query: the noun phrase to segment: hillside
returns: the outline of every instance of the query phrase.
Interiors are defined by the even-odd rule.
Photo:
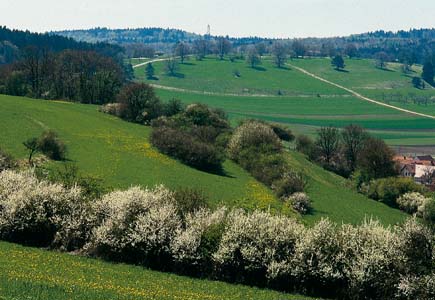
[[[111,264],[92,259],[29,248],[3,242],[0,242],[0,264],[2,268],[0,275],[0,300],[29,299],[41,300],[50,299],[62,300],[71,299],[105,300],[114,299],[118,300],[131,299],[153,299],[160,300],[181,299],[202,300],[206,299],[213,300],[239,299],[292,300],[313,299],[308,297],[287,294],[212,281],[195,279],[148,270],[138,267],[120,264]]]
[[[161,154],[151,147],[148,140],[150,128],[126,122],[97,111],[97,106],[76,104],[64,102],[45,101],[6,96],[0,96],[0,127],[4,133],[0,138],[0,146],[20,158],[26,158],[26,152],[21,142],[32,136],[37,136],[44,130],[49,128],[57,131],[68,146],[70,159],[84,172],[103,179],[105,185],[116,188],[126,188],[132,185],[152,186],[156,184],[164,184],[171,188],[184,187],[193,187],[203,190],[208,197],[212,206],[224,205],[242,207],[249,209],[259,208],[292,213],[288,207],[274,197],[271,191],[255,180],[243,170],[231,161],[226,161],[224,165],[225,176],[216,175],[195,170]],[[310,163],[297,153],[289,152],[289,160],[296,169],[302,169],[311,178],[308,193],[314,201],[315,213],[306,217],[308,224],[323,217],[328,217],[337,222],[359,223],[367,216],[378,218],[385,224],[394,224],[404,218],[404,214],[362,196],[348,189],[345,185],[344,180]]]
[[[186,63],[179,65],[178,76],[168,76],[164,69],[164,61],[153,62],[157,80],[146,80],[144,76],[144,66],[135,68],[136,79],[154,85],[163,99],[178,98],[188,103],[200,102],[225,109],[234,121],[243,118],[258,118],[287,124],[297,133],[313,135],[318,127],[331,125],[341,127],[354,123],[365,127],[373,134],[384,139],[391,145],[435,145],[435,138],[430,131],[435,125],[435,120],[409,114],[363,101],[343,90],[313,78],[290,66],[288,69],[276,69],[268,58],[263,59],[263,64],[257,69],[252,69],[242,60],[231,61],[227,60],[221,61],[211,57],[202,61],[192,59]],[[329,59],[299,59],[288,62],[295,66],[302,67],[328,79],[344,85],[351,81],[349,87],[368,96],[375,94],[390,94],[400,92],[398,88],[391,89],[391,86],[401,86],[403,90],[402,94],[416,98],[423,94],[429,96],[435,95],[435,90],[428,89],[421,91],[412,87],[410,75],[406,76],[402,74],[397,65],[391,65],[392,70],[386,71],[376,69],[372,60],[346,60],[348,72],[338,72],[331,67]],[[420,112],[430,113],[435,104],[419,105],[410,100],[406,104],[389,101],[390,104]],[[239,70],[241,77],[234,76],[234,70]],[[382,97],[376,97],[377,100],[382,101]],[[367,86],[361,91],[361,86]]]

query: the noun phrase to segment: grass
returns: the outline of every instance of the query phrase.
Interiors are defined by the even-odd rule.
[[[263,60],[263,64],[256,69],[250,68],[244,60],[238,60],[231,62],[228,60],[221,61],[215,58],[208,57],[201,61],[191,60],[179,65],[178,76],[168,76],[165,71],[165,62],[154,62],[155,74],[160,80],[147,80],[145,74],[145,66],[134,69],[136,78],[155,84],[192,90],[220,93],[241,94],[251,95],[254,94],[278,95],[278,91],[287,95],[307,95],[312,96],[321,91],[321,94],[330,95],[334,94],[343,96],[346,92],[306,76],[295,70],[276,68],[269,59]],[[240,71],[240,78],[234,75],[235,70]]]
[[[4,242],[0,242],[0,300],[16,300],[20,299],[39,300],[53,299],[60,300],[66,299],[89,300],[135,300],[139,299],[156,300],[209,300],[244,299],[272,300],[313,299],[306,297],[281,293],[238,285],[233,285],[220,282],[196,279],[148,270],[138,267],[121,264],[113,264],[77,256],[24,247]]]
[[[372,218],[377,219],[382,223],[386,225],[396,224],[404,221],[407,215],[398,209],[393,209],[382,203],[368,199],[364,196],[350,189],[346,180],[339,176],[325,170],[319,166],[307,161],[303,155],[291,150],[287,156],[289,164],[293,169],[303,173],[306,176],[308,184],[306,192],[310,197],[313,205],[313,213],[308,215],[304,216],[304,220],[307,224],[311,225],[322,218],[326,217],[337,223],[341,223],[360,224],[365,218],[369,219]]]
[[[227,160],[224,164],[224,175],[217,175],[204,172],[188,167],[160,153],[151,146],[148,139],[150,128],[126,122],[112,116],[98,112],[97,106],[38,100],[0,95],[0,146],[18,158],[25,158],[27,154],[22,142],[31,137],[37,136],[46,129],[52,129],[59,133],[61,139],[65,141],[68,148],[68,158],[77,164],[80,170],[87,174],[103,178],[105,186],[117,188],[127,188],[133,185],[152,186],[159,184],[164,184],[170,188],[189,187],[200,189],[207,195],[212,206],[222,205],[243,207],[248,209],[261,208],[282,211],[282,202],[276,199],[271,191],[255,180],[246,172],[233,162]]]

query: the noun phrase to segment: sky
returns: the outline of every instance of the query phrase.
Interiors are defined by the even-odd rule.
[[[96,27],[123,28],[156,27],[183,29],[192,32],[205,34],[209,23],[213,35],[276,37],[277,38],[342,36],[354,33],[361,33],[381,29],[394,31],[413,28],[435,28],[435,0],[212,0],[121,0],[0,0],[0,24],[11,28],[24,29],[40,32],[69,29],[84,29]]]

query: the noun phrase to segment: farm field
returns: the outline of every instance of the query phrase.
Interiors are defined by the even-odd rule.
[[[135,69],[136,79],[150,83],[154,85],[162,99],[178,98],[187,103],[201,102],[226,110],[234,124],[245,118],[257,118],[287,124],[296,132],[313,136],[319,127],[328,125],[343,127],[351,123],[358,124],[366,128],[373,134],[386,140],[388,144],[396,146],[426,146],[435,145],[435,136],[432,131],[435,126],[435,120],[409,114],[361,100],[343,90],[313,78],[291,67],[287,69],[278,69],[274,67],[270,58],[263,59],[263,64],[256,69],[251,69],[242,59],[232,62],[228,60],[220,61],[212,56],[202,61],[191,59],[179,67],[179,76],[168,76],[164,69],[165,62],[153,62],[158,80],[145,80],[144,65]],[[399,92],[408,93],[435,95],[435,90],[417,90],[411,86],[411,75],[404,75],[400,70],[399,64],[389,64],[389,71],[376,69],[372,60],[346,60],[348,72],[338,72],[331,67],[329,59],[296,59],[288,62],[332,81],[341,84],[365,95],[383,101],[379,95]],[[426,106],[410,103],[405,104],[386,101],[390,104],[423,113],[430,114],[435,105],[430,104]],[[242,75],[238,78],[233,74],[236,68]],[[414,72],[420,72],[420,67],[414,65]]]
[[[435,115],[435,102],[432,100],[428,105],[415,103],[413,100],[404,101],[395,97],[391,98],[391,95],[396,96],[410,98],[417,98],[420,96],[435,97],[435,89],[427,85],[425,90],[416,89],[412,85],[411,81],[413,76],[420,76],[421,72],[421,66],[413,66],[411,74],[404,74],[401,70],[401,64],[395,63],[387,63],[387,69],[383,70],[376,68],[374,60],[356,59],[346,59],[346,72],[338,72],[331,67],[329,59],[301,59],[290,61],[292,65],[300,67],[314,74],[354,90],[364,95],[389,104],[410,110],[431,115]]]
[[[28,299],[41,300],[45,299],[110,300],[154,299],[159,300],[181,299],[186,300],[236,300],[240,299],[265,300],[293,300],[314,299],[308,297],[287,294],[213,281],[196,279],[148,270],[138,267],[121,264],[113,264],[77,256],[24,247],[0,241],[0,264],[2,268],[0,274],[0,300]]]
[[[332,125],[342,127],[351,123],[363,126],[373,134],[384,139],[391,145],[435,145],[435,136],[431,130],[435,127],[435,120],[428,119],[403,113],[395,110],[372,104],[353,97],[333,97],[329,98],[307,97],[259,97],[245,96],[241,97],[231,96],[204,95],[193,93],[157,89],[157,93],[162,99],[167,100],[177,98],[186,103],[203,103],[224,109],[235,125],[239,120],[247,118],[255,118],[287,124],[295,133],[313,136],[319,127]]]
[[[226,176],[216,175],[195,170],[159,153],[149,145],[148,136],[151,131],[148,127],[129,123],[99,112],[96,106],[39,100],[7,96],[0,96],[0,128],[5,133],[0,136],[0,146],[20,158],[26,158],[26,152],[22,144],[27,138],[38,135],[44,130],[50,128],[56,130],[66,143],[69,150],[69,158],[78,165],[79,169],[88,174],[102,178],[107,186],[118,188],[127,188],[132,185],[152,186],[162,183],[171,188],[191,186],[203,190],[208,197],[212,206],[224,205],[242,207],[248,209],[269,209],[287,214],[294,214],[290,209],[274,196],[272,192],[231,161],[226,161],[224,165]],[[312,188],[318,185],[318,190],[309,188],[308,193],[315,204],[316,213],[305,217],[309,223],[326,216],[339,223],[344,222],[359,223],[369,216],[377,217],[383,224],[393,224],[404,219],[404,214],[360,195],[344,186],[344,180],[310,163],[302,156],[293,152],[288,153],[290,161],[294,161],[296,167],[305,166],[304,171],[320,176],[313,179]],[[330,205],[332,197],[338,209]],[[53,168],[60,164],[53,164]]]

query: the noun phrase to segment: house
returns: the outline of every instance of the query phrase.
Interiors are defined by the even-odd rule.
[[[400,175],[404,177],[412,178],[417,183],[429,185],[431,180],[432,174],[435,174],[435,159],[430,155],[423,155],[414,157],[408,156],[395,156],[394,159],[400,166]]]
[[[435,174],[435,166],[422,165],[416,164],[415,167],[415,171],[414,178],[415,182],[424,184],[428,184],[428,182],[426,182],[431,180],[432,174]]]

